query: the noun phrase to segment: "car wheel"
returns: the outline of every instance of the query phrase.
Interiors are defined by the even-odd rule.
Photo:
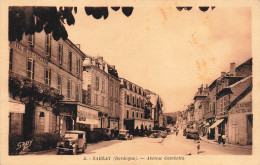
[[[57,155],[60,155],[60,149],[57,150]]]
[[[77,151],[75,150],[74,149],[72,154],[74,155],[77,155]]]
[[[74,148],[72,152],[73,155],[77,155],[77,148]]]
[[[85,153],[85,144],[84,144],[82,149],[82,153]]]

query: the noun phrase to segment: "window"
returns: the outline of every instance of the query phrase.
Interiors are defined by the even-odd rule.
[[[60,74],[58,74],[58,85],[57,85],[60,96],[62,93],[62,78]]]
[[[98,95],[96,94],[95,96],[94,105],[98,105]]]
[[[111,89],[112,97],[114,97],[114,86],[112,84]]]
[[[102,92],[105,92],[105,79],[102,79]]]
[[[51,84],[51,69],[45,68],[45,84],[50,86]]]
[[[72,52],[70,50],[68,53],[68,65],[69,71],[72,71]]]
[[[129,111],[127,109],[127,115],[126,117],[128,120],[129,116]]]
[[[99,78],[100,77],[96,76],[96,83],[95,81],[96,90],[99,90]]]
[[[29,46],[33,47],[34,45],[35,38],[34,35],[30,34],[29,34],[28,38],[28,42]]]
[[[80,87],[78,83],[76,86],[76,91],[75,89],[76,93],[76,101],[79,101],[79,94],[80,88],[79,90]]]
[[[127,97],[127,104],[130,105],[130,99],[128,94]]]
[[[141,118],[143,118],[143,114],[141,112]]]
[[[27,63],[27,74],[28,78],[33,79],[34,79],[34,60],[30,58],[28,58]]]
[[[104,108],[105,97],[103,96],[102,96],[102,100],[101,104]]]
[[[58,52],[59,52],[58,58],[60,66],[63,62],[63,45],[61,44],[59,44],[59,48]]]
[[[13,49],[10,49],[9,56],[9,70],[12,71],[12,68],[13,64],[12,66],[13,60]]]
[[[80,62],[81,62],[79,58],[77,58],[77,74],[80,75]]]
[[[134,118],[134,112],[132,112],[132,118]]]
[[[136,116],[138,119],[138,115],[139,115],[137,111]]]
[[[71,80],[68,80],[67,87],[67,96],[69,100],[71,97]]]
[[[48,34],[46,37],[46,52],[47,56],[51,57],[51,34]]]

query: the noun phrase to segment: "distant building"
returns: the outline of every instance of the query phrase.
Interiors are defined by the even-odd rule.
[[[144,90],[146,94],[150,99],[151,104],[152,102],[152,114],[154,121],[154,127],[157,128],[162,127],[164,126],[163,119],[163,111],[164,107],[162,106],[164,106],[163,101],[159,96],[159,95],[147,89]]]
[[[207,112],[209,102],[208,101],[208,88],[207,84],[205,88],[204,89],[203,84],[198,90],[196,93],[194,97],[194,114],[195,128],[198,129],[201,134],[205,133],[205,128],[202,126],[205,126],[206,122],[205,123],[204,116],[206,110]]]
[[[94,57],[88,58],[84,61],[83,72],[83,77],[84,81],[83,86],[83,102],[88,105],[97,108],[99,111],[99,122],[91,127],[91,129],[96,128],[107,128],[117,130],[119,129],[119,114],[120,110],[119,103],[119,98],[120,82],[117,71],[114,66],[111,65],[102,59],[104,58],[99,56],[100,57]]]
[[[151,115],[147,114],[146,115],[145,108],[147,102],[146,99],[146,93],[145,93],[143,88],[123,78],[120,78],[121,82],[120,95],[120,103],[121,101],[120,108],[120,129],[126,129],[132,131],[138,127],[140,130],[143,126],[143,129],[148,128],[146,129],[151,129],[154,127],[154,123],[152,119],[151,120]]]

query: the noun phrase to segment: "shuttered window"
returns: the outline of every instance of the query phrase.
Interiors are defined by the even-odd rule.
[[[34,79],[34,60],[32,58],[28,58],[27,63],[27,74],[28,78],[33,79]]]

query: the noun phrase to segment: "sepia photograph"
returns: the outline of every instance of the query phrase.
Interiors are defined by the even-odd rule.
[[[1,130],[1,143],[6,145],[6,150],[1,150],[1,165],[18,163],[25,164],[45,164],[54,160],[66,161],[71,164],[104,163],[182,164],[189,164],[196,160],[209,164],[224,164],[221,159],[232,159],[225,163],[230,165],[233,159],[239,158],[234,163],[248,162],[259,164],[259,160],[255,160],[255,146],[259,144],[255,126],[260,124],[255,119],[260,114],[253,109],[255,102],[253,78],[259,89],[259,79],[255,65],[259,64],[259,58],[254,55],[253,30],[255,25],[253,21],[254,9],[251,5],[199,5],[166,0],[159,2],[145,1],[145,3],[121,3],[91,5],[74,3],[42,4],[4,3],[1,19],[5,18],[5,28],[1,29],[4,48],[2,72],[1,91],[1,120],[4,126]],[[215,160],[208,163],[204,162],[209,158]]]

